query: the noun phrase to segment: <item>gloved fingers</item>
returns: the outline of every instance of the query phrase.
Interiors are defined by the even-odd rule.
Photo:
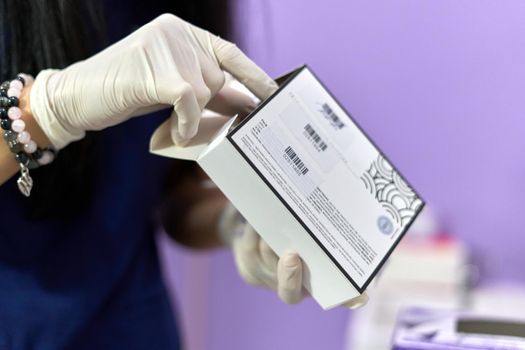
[[[238,251],[234,253],[236,263],[239,273],[245,282],[255,286],[261,286],[276,290],[277,286],[276,277],[271,275],[268,271],[262,264],[263,264],[259,256],[255,255],[249,255],[245,252],[240,252]]]
[[[208,104],[212,97],[212,93],[211,91],[207,86],[202,79],[202,77],[197,77],[192,80],[199,80],[202,82],[195,84],[191,84],[192,86],[192,90],[194,94],[198,104],[200,114],[204,109],[207,104]]]
[[[171,134],[172,138],[177,145],[183,145],[197,133],[199,123],[201,115],[201,110],[195,94],[191,85],[186,83],[177,88],[176,99],[174,103],[174,109],[171,120]]]
[[[173,88],[173,82],[181,79],[190,86],[197,100],[200,110],[202,111],[214,94],[218,91],[214,83],[208,84],[204,76],[203,67],[198,64],[198,62],[192,62],[192,64],[187,64],[186,70],[179,72],[174,71],[170,73],[172,74],[166,73],[161,84],[159,79],[159,84],[162,90],[168,90],[161,95],[168,96],[172,96]],[[217,68],[215,70],[224,76],[224,72]],[[222,78],[220,83],[224,83],[224,78]],[[177,94],[180,90],[175,87]],[[170,97],[172,101],[174,97]],[[212,79],[208,78],[209,82]],[[211,89],[213,87],[213,92]]]
[[[241,237],[234,237],[232,244],[235,261],[241,277],[249,284],[257,286],[266,285],[258,276],[255,270],[253,260],[258,259],[257,252],[258,243],[260,238],[258,236],[255,232],[251,232],[249,225],[245,224]]]
[[[296,253],[290,252],[284,254],[279,260],[277,273],[278,285],[278,294],[281,300],[289,304],[294,304],[300,302],[304,297],[304,293],[302,285],[303,271],[303,267],[301,259]]]
[[[271,269],[263,260],[261,253],[260,246],[261,238],[254,229],[250,225],[246,224],[242,236],[234,240],[234,250],[236,257],[236,261],[241,275],[249,284],[260,285],[276,290],[277,288],[277,281],[275,273],[276,268]]]
[[[238,271],[242,279],[247,283],[256,286],[265,286],[266,284],[261,280],[260,280],[250,264],[246,260],[246,256],[238,251],[235,246],[234,247],[234,257]],[[234,240],[234,245],[240,244]]]
[[[271,289],[276,290],[277,286],[276,269],[277,265],[272,266],[271,255],[273,252],[269,246],[262,240],[260,236],[251,225],[247,224],[246,223],[243,235],[243,243],[246,265],[248,269],[262,284]]]
[[[202,76],[203,81],[208,88],[209,88],[211,92],[211,97],[218,93],[221,89],[225,87],[226,77],[224,71],[222,70],[214,64],[201,64],[200,68]]]
[[[369,298],[366,292],[365,292],[358,296],[359,297],[354,298],[347,302],[342,305],[343,306],[352,309],[356,309],[361,307],[367,304]]]
[[[259,243],[261,239],[259,235],[251,225],[247,224],[244,227],[243,233],[240,239],[240,243],[242,246],[242,251],[249,256],[259,256]]]
[[[259,67],[242,52],[237,46],[232,43],[217,37],[210,38],[217,59],[219,64],[222,69],[230,73],[260,99],[263,100],[270,96],[278,87],[276,83]]]
[[[256,102],[249,96],[228,86],[224,86],[221,90],[218,91],[212,99],[211,99],[206,107],[211,110],[222,115],[229,116],[234,116],[238,114],[241,118],[249,114],[256,106]]]
[[[259,249],[261,260],[265,267],[267,271],[272,271],[271,275],[272,279],[276,279],[276,274],[279,258],[274,252],[268,244],[262,239],[260,239],[259,244]]]

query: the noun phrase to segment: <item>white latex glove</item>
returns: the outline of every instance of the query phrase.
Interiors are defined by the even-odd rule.
[[[299,302],[309,294],[303,287],[303,264],[298,254],[290,251],[285,253],[279,258],[269,246],[249,224],[245,222],[241,215],[231,204],[224,209],[220,223],[219,223],[223,241],[231,246],[239,273],[246,282],[253,285],[266,287],[276,291],[281,300],[289,304],[294,304]],[[366,304],[368,300],[367,293],[362,294],[342,305],[349,308],[357,308]]]
[[[35,119],[55,147],[61,149],[71,142],[82,138],[87,130],[98,130],[121,123],[129,118],[171,106],[173,107],[172,122],[172,137],[176,143],[182,144],[196,134],[201,113],[212,97],[223,88],[225,79],[224,71],[228,71],[260,99],[268,97],[277,87],[276,83],[233,44],[188,23],[173,15],[164,14],[139,29],[127,37],[88,59],[74,64],[63,70],[43,70],[36,78],[30,94],[30,106]]]
[[[291,304],[300,302],[307,294],[302,285],[302,276],[303,272],[302,261],[295,252],[286,252],[280,259],[268,245],[246,221],[232,205],[227,205],[222,215],[219,226],[223,241],[231,246],[239,273],[246,282],[253,285],[266,287],[276,291],[283,302]]]

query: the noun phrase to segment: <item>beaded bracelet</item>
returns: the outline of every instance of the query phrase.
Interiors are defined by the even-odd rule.
[[[31,135],[25,129],[26,125],[22,119],[22,112],[19,107],[19,100],[22,90],[27,82],[31,82],[34,78],[29,75],[21,73],[13,80],[0,84],[0,127],[5,131],[3,136],[11,152],[15,153],[15,158],[21,169],[21,174],[17,181],[18,187],[22,194],[28,197],[33,186],[33,181],[28,171],[50,163],[56,158],[56,152],[51,148],[42,149],[31,139]]]

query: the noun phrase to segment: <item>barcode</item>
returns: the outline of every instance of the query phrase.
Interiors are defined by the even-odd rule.
[[[331,122],[332,126],[333,126],[338,129],[342,129],[345,125],[339,117],[326,102],[322,106],[322,111],[326,118]]]
[[[305,175],[309,171],[302,161],[292,148],[293,147],[289,146],[284,150],[286,155],[294,165],[299,172],[303,175]]]
[[[314,141],[314,146],[319,150],[324,151],[327,149],[327,145],[309,123],[304,128],[305,131],[312,141]]]

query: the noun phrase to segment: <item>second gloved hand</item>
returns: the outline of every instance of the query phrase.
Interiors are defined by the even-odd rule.
[[[286,303],[291,304],[300,302],[307,294],[302,285],[303,279],[303,265],[299,256],[293,252],[284,253],[280,259],[268,245],[251,226],[247,223],[233,206],[230,204],[224,209],[219,226],[223,241],[231,247],[239,273],[246,282],[253,285],[265,287],[277,291],[280,299]]]
[[[268,245],[249,224],[245,224],[242,233],[232,241],[232,247],[236,263],[240,274],[247,283],[257,286],[262,286],[277,291],[279,298],[286,303],[293,304],[300,302],[306,295],[302,285],[303,279],[303,264],[298,254],[291,252],[284,253],[280,259]]]
[[[246,282],[253,285],[265,287],[277,291],[279,298],[286,303],[294,304],[299,302],[309,295],[303,286],[303,263],[298,254],[290,251],[278,257],[252,226],[247,223],[233,206],[229,203],[224,210],[218,227],[224,242],[231,246],[239,273]],[[364,306],[368,300],[368,295],[364,293],[359,296],[348,301],[341,306],[353,309]]]
[[[172,136],[175,142],[182,143],[196,134],[201,113],[212,97],[223,88],[225,79],[224,72],[230,73],[261,99],[268,97],[276,88],[276,84],[234,45],[173,15],[165,14],[140,28],[127,37],[88,59],[72,65],[62,70],[51,69],[40,72],[36,78],[30,94],[30,107],[34,117],[55,148],[61,149],[71,142],[82,138],[87,130],[98,130],[121,123],[129,118],[171,106],[173,110],[172,121]]]

